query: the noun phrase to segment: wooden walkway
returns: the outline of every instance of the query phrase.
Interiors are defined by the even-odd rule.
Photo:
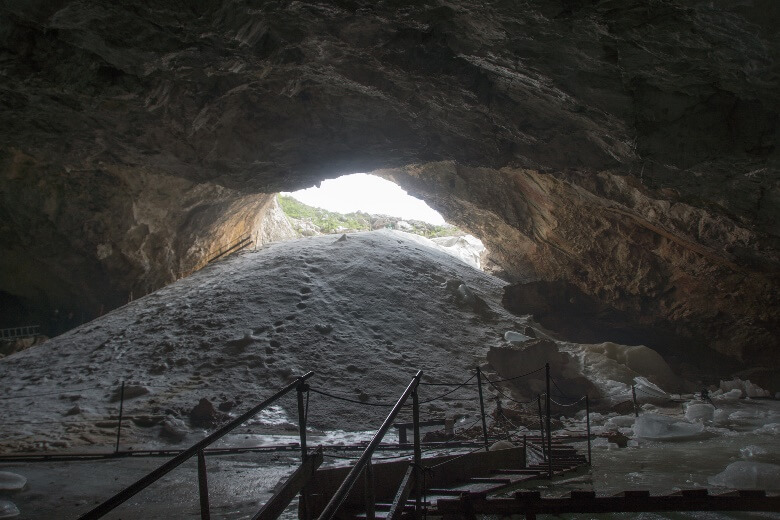
[[[751,511],[780,512],[780,496],[768,497],[764,491],[751,490],[735,491],[711,496],[706,489],[690,489],[667,495],[653,496],[647,491],[627,491],[611,496],[597,496],[591,491],[572,491],[568,497],[542,498],[539,492],[531,491],[519,491],[511,498],[494,498],[472,495],[451,499],[440,500],[437,505],[437,514],[448,520],[472,519],[479,515],[505,516],[523,514],[528,520],[535,519],[537,514],[557,515],[571,513],[585,514],[625,512],[654,512],[711,511]]]

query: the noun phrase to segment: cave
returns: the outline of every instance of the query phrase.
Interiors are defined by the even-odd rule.
[[[778,33],[780,9],[772,0],[738,2],[526,0],[522,2],[415,1],[398,3],[340,0],[329,2],[127,2],[3,2],[0,29],[0,328],[39,322],[54,336],[64,327],[51,316],[65,314],[76,324],[89,321],[198,272],[217,254],[247,236],[258,249],[277,240],[275,196],[354,172],[367,172],[391,180],[438,211],[450,223],[484,241],[496,270],[508,282],[503,303],[520,316],[530,309],[571,341],[617,341],[651,336],[665,356],[710,359],[730,374],[743,371],[775,393],[780,362],[780,223]],[[565,315],[598,326],[565,332]]]
[[[761,2],[727,6],[630,3],[538,2],[524,8],[535,16],[519,16],[511,6],[497,4],[483,10],[464,4],[410,3],[404,10],[370,3],[267,5],[257,9],[205,1],[184,9],[177,3],[142,6],[37,2],[3,8],[2,252],[0,288],[7,302],[22,302],[34,316],[67,309],[90,318],[193,272],[204,260],[243,234],[259,231],[272,193],[297,189],[352,171],[376,172],[424,199],[454,224],[483,239],[497,264],[515,281],[567,281],[587,294],[647,322],[665,323],[684,335],[702,338],[710,348],[750,363],[778,366],[777,117],[775,6]]]

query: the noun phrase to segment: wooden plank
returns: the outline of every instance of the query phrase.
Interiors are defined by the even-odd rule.
[[[511,483],[511,478],[489,477],[471,477],[470,481],[475,483],[506,484]]]
[[[594,497],[590,493],[575,495],[569,498],[542,498],[532,495],[522,497],[516,493],[517,499],[497,498],[470,501],[468,505],[470,514],[503,516],[530,513],[538,514],[595,513],[630,512],[695,511],[760,511],[775,512],[780,511],[780,495],[771,497],[756,495],[751,496],[715,495],[704,494],[698,491],[685,495],[681,493],[663,496],[652,496],[641,493],[622,493],[618,496]],[[465,504],[462,499],[440,499],[437,503],[437,514],[463,516]]]
[[[414,466],[410,464],[403,478],[390,508],[386,516],[387,520],[399,520],[407,504],[414,478]]]
[[[309,481],[323,460],[323,454],[320,447],[316,452],[309,456],[287,480],[284,484],[258,512],[253,516],[252,520],[274,520],[278,517]]]
[[[546,471],[531,469],[495,469],[490,472],[494,474],[505,475],[537,475],[545,472]]]

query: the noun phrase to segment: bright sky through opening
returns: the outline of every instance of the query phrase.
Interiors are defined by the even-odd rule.
[[[400,187],[392,182],[373,175],[359,173],[323,181],[320,188],[314,187],[290,193],[294,198],[308,205],[340,213],[347,213],[361,211],[372,214],[382,214],[409,220],[418,220],[441,226],[446,223],[440,214],[431,208],[423,201],[409,195]]]

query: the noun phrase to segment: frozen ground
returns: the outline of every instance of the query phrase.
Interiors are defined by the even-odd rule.
[[[424,371],[426,381],[466,379],[491,344],[502,342],[502,333],[519,321],[499,306],[503,282],[412,239],[403,232],[352,233],[342,242],[333,235],[278,243],[216,263],[191,276],[43,344],[0,361],[0,412],[7,420],[0,426],[2,451],[79,448],[106,445],[116,427],[108,418],[117,415],[119,381],[126,381],[126,390],[137,396],[125,401],[125,416],[185,416],[204,397],[235,412],[243,410],[305,371],[316,371],[311,387],[374,403],[389,402],[400,393],[418,368]],[[360,429],[375,426],[385,411],[311,396],[310,423],[319,428]],[[158,442],[159,427],[141,427],[151,421],[129,421],[123,436],[130,445]],[[447,408],[447,402],[425,405],[422,412],[435,415]],[[475,411],[472,404],[452,403],[467,413]],[[465,284],[470,300],[457,291]],[[296,409],[288,402],[286,412]]]
[[[551,362],[553,375],[566,393],[576,396],[587,390],[594,398],[594,427],[597,432],[620,432],[628,437],[628,448],[617,449],[602,438],[595,446],[593,480],[587,480],[598,492],[637,487],[668,491],[675,485],[724,487],[753,478],[771,482],[778,463],[778,402],[739,399],[743,394],[760,391],[745,383],[729,383],[713,394],[717,409],[700,405],[667,407],[670,397],[691,401],[690,389],[658,355],[644,347],[611,344],[585,345],[557,341],[527,317],[514,317],[500,306],[503,282],[400,232],[351,233],[344,241],[332,235],[279,243],[232,257],[39,346],[0,360],[0,453],[55,451],[105,451],[114,449],[119,383],[127,382],[121,449],[185,447],[208,433],[187,423],[190,410],[204,397],[229,414],[239,414],[297,376],[313,369],[312,388],[351,399],[366,406],[312,393],[308,404],[312,443],[352,442],[368,438],[417,369],[424,370],[426,382],[464,381],[479,364],[490,378],[512,377]],[[160,463],[160,459],[122,459],[105,462],[1,464],[0,469],[27,477],[24,491],[0,491],[0,500],[12,500],[21,510],[21,518],[74,516]],[[214,457],[216,518],[244,518],[291,467],[288,454]],[[229,436],[221,445],[251,446],[297,442],[297,412],[292,394]],[[188,491],[193,473],[183,468],[137,500],[152,517],[172,506],[184,517],[196,515],[195,488]],[[475,419],[478,404],[475,387],[467,386],[432,402],[425,402],[451,389],[425,385],[420,390],[423,420],[455,415],[466,425]],[[519,380],[500,384],[503,393],[520,401],[540,391],[543,372]],[[637,384],[645,413],[640,421],[608,410],[630,396],[630,384]],[[179,440],[164,435],[166,421],[185,435]],[[563,426],[582,431],[582,421],[563,417]],[[485,387],[491,409],[496,389]],[[515,406],[504,397],[504,409]],[[558,411],[569,415],[577,408]]]

